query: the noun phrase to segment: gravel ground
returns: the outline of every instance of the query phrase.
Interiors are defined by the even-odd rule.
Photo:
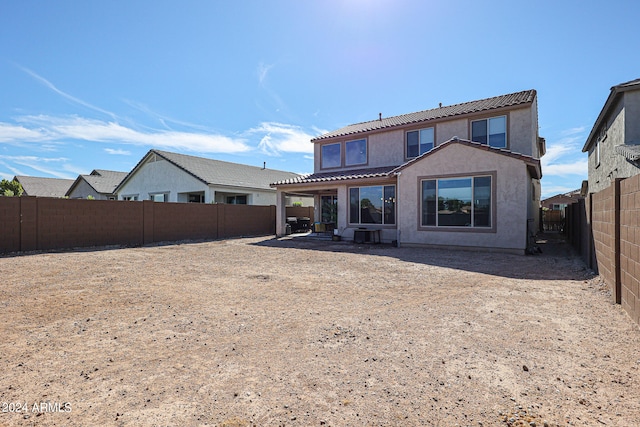
[[[532,256],[305,241],[264,237],[133,248],[106,248],[56,253],[39,253],[0,258],[1,295],[0,300],[0,426],[20,426],[430,426],[640,426],[640,329],[611,298],[605,287],[564,245],[552,240],[541,243],[544,254]]]

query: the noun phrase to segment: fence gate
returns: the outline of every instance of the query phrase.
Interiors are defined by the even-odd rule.
[[[542,217],[543,231],[564,231],[565,225],[565,218],[564,211],[558,210],[542,210]]]

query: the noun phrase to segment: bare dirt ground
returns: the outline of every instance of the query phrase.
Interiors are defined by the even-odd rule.
[[[529,256],[272,239],[267,237],[161,246],[32,254],[0,258],[0,425],[15,426],[439,426],[640,426],[640,330],[619,306],[613,305],[607,290],[563,244],[543,243],[543,255]]]

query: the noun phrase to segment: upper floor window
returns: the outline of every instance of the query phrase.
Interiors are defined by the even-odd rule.
[[[414,131],[410,131],[406,133],[406,148],[407,158],[417,157],[430,150],[434,147],[434,128],[427,128]]]
[[[366,139],[358,139],[360,140],[348,141],[345,144],[345,165],[347,166],[365,164],[367,163],[367,148]]]
[[[333,144],[328,144],[322,145],[321,150],[321,168],[333,168],[341,166],[341,143],[335,143]]]
[[[506,116],[500,116],[498,117],[472,121],[471,128],[471,140],[483,144],[487,144],[492,147],[501,148],[507,148],[506,123]]]

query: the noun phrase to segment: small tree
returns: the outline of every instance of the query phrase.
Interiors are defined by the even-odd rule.
[[[23,189],[20,183],[17,180],[9,181],[5,179],[0,180],[0,195],[7,196],[21,196],[23,193]]]

